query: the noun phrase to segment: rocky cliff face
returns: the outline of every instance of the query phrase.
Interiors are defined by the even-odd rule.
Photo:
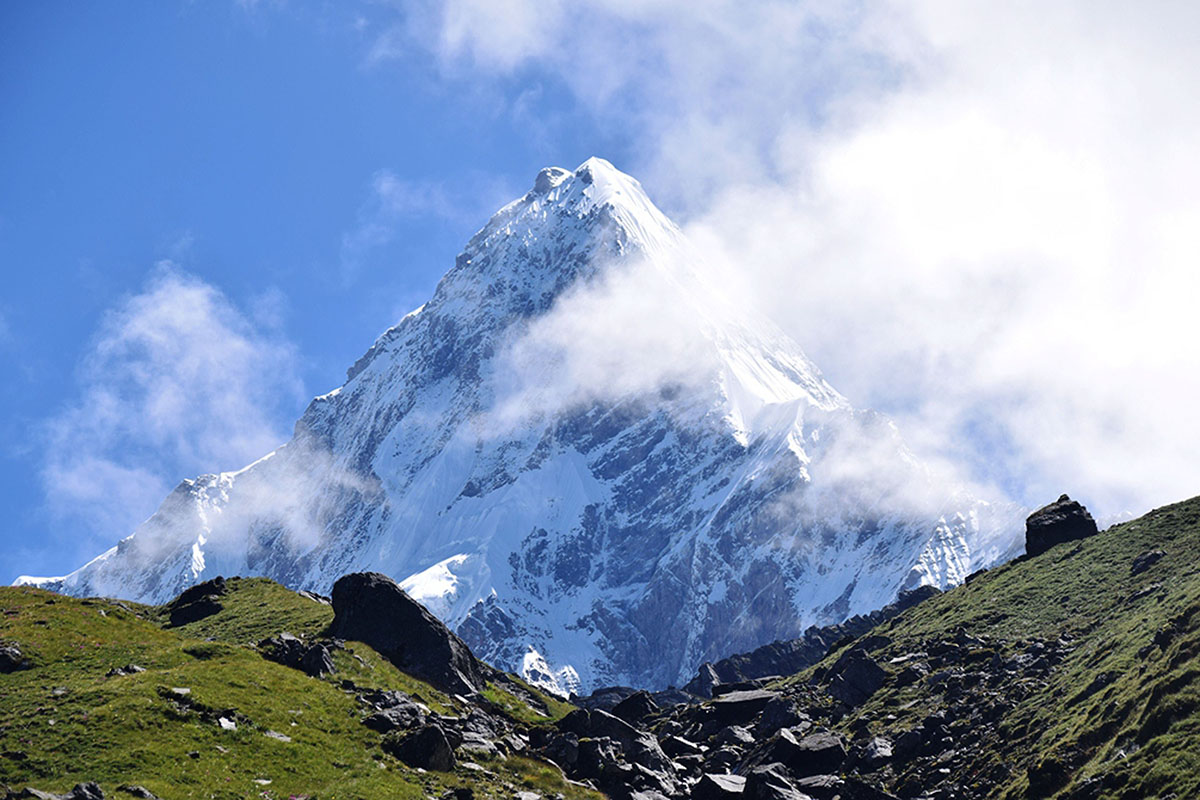
[[[22,580],[78,595],[101,594],[160,602],[215,574],[263,574],[295,588],[322,590],[347,571],[382,571],[448,623],[481,657],[561,692],[615,683],[659,687],[688,680],[698,665],[885,605],[906,587],[948,585],[1019,550],[1019,515],[939,484],[906,448],[892,422],[856,408],[829,385],[796,344],[770,324],[731,303],[727,287],[711,282],[681,232],[652,205],[636,181],[596,158],[573,170],[543,169],[530,192],[504,208],[469,242],[427,303],[384,333],[350,370],[345,385],[312,401],[287,444],[241,471],[186,480],[131,537],[67,577]]]

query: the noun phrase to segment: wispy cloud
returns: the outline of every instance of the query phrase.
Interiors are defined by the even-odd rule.
[[[42,473],[48,510],[56,517],[76,523],[91,536],[79,538],[80,555],[89,554],[130,532],[155,509],[177,481],[197,474],[239,468],[281,444],[289,434],[281,421],[291,416],[302,395],[294,349],[275,332],[257,327],[216,288],[164,262],[158,266],[142,292],[130,297],[107,314],[81,366],[79,398],[45,425]]]
[[[637,143],[636,171],[688,220],[689,231],[713,260],[738,265],[739,291],[756,298],[800,341],[853,401],[886,409],[918,450],[949,455],[966,471],[992,479],[1028,503],[1071,490],[1105,510],[1136,509],[1194,494],[1200,486],[1194,455],[1200,444],[1200,419],[1192,411],[1200,367],[1200,319],[1192,311],[1200,281],[1192,261],[1200,243],[1200,85],[1200,55],[1187,38],[1200,22],[1200,10],[1184,4],[1008,3],[990,8],[921,0],[874,4],[765,2],[761,3],[592,0],[568,6],[518,1],[494,7],[501,20],[467,0],[452,1],[405,16],[406,47],[425,43],[444,68],[483,82],[537,69],[561,82],[598,121]]]
[[[340,259],[343,280],[350,283],[371,259],[396,241],[406,227],[416,222],[434,219],[464,227],[477,226],[502,203],[508,201],[516,189],[493,177],[479,176],[456,184],[407,178],[389,169],[380,169],[371,178],[366,198],[358,211],[355,225],[342,236]]]

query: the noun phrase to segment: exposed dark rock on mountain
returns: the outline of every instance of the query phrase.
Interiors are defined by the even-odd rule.
[[[19,645],[14,642],[5,642],[0,644],[0,674],[13,672],[22,669],[27,668],[29,664],[28,660],[22,653]]]
[[[478,663],[488,686],[482,693],[449,695],[394,672],[356,634],[393,631],[396,614],[343,616],[350,605],[371,606],[377,588],[390,608],[404,593],[370,575],[354,575],[334,589],[333,609],[307,602],[289,607],[304,637],[277,634],[262,640],[262,650],[306,653],[337,614],[363,626],[334,649],[339,675],[306,678],[223,643],[224,657],[195,659],[192,676],[240,656],[239,670],[263,670],[259,679],[273,691],[292,685],[286,706],[269,703],[248,715],[214,693],[222,681],[197,680],[194,689],[142,680],[103,681],[91,667],[80,676],[86,686],[99,680],[107,696],[149,689],[165,723],[210,734],[273,739],[283,760],[325,725],[300,698],[321,693],[327,706],[359,715],[352,751],[370,750],[367,774],[416,774],[426,796],[463,800],[469,795],[536,800],[529,784],[509,783],[498,793],[493,779],[508,765],[540,760],[539,774],[553,776],[564,798],[587,800],[595,789],[616,800],[805,800],[1014,800],[1053,797],[1057,800],[1200,797],[1200,655],[1200,573],[1180,559],[1142,557],[1200,548],[1200,498],[1123,524],[1102,535],[991,570],[971,583],[908,608],[852,640],[838,639],[817,663],[789,676],[715,684],[716,697],[666,703],[665,695],[614,688],[588,699],[604,700],[616,714],[596,706],[571,711],[544,698],[540,706],[522,700],[519,683]],[[194,634],[162,630],[129,611],[99,617],[95,602],[54,599],[32,589],[8,589],[0,632],[42,648],[41,631],[73,641],[81,622],[109,631],[122,620],[163,641],[166,648],[143,662],[176,678],[179,640],[188,653],[213,629],[237,643],[248,640],[231,618],[251,608],[249,626],[262,625],[261,603],[241,595],[267,583],[232,580],[222,617]],[[15,717],[0,703],[0,781],[11,781],[46,754],[31,752],[43,707],[59,701],[74,708],[84,692],[58,695],[35,673],[4,676],[3,692],[24,680],[25,694],[16,696],[32,721]],[[442,675],[463,673],[460,651],[449,645],[448,631],[434,630],[436,644],[423,668]],[[305,709],[290,737],[267,727],[264,720],[281,707]],[[112,717],[96,714],[81,734],[111,736]],[[385,671],[407,689],[378,688]],[[179,757],[204,758],[187,739]],[[311,751],[287,768],[314,763]],[[1154,591],[1144,593],[1149,570],[1154,570]],[[245,698],[238,672],[227,675]],[[236,758],[233,748],[218,753],[223,761]],[[103,665],[123,662],[105,654]]]
[[[384,739],[384,748],[406,764],[415,767],[445,772],[453,769],[456,763],[453,749],[442,728],[434,724],[424,727],[412,734],[398,738],[389,737]]]
[[[288,633],[284,632],[259,642],[258,647],[265,658],[305,672],[311,676],[317,677],[334,672],[335,668],[329,646],[338,646],[332,642],[314,642],[308,643]]]
[[[1140,574],[1146,571],[1166,555],[1164,551],[1160,549],[1154,549],[1139,554],[1132,562],[1130,572],[1131,576]]]
[[[57,794],[41,791],[28,787],[20,791],[8,791],[5,795],[5,800],[15,800],[27,798],[36,798],[36,800],[104,800],[104,793],[96,782],[78,783],[68,792],[64,794]]]
[[[1095,535],[1098,531],[1097,525],[1091,515],[1082,505],[1063,494],[1054,502],[1037,510],[1026,519],[1026,554],[1031,557],[1042,554],[1055,545],[1084,538]]]
[[[491,670],[478,661],[466,645],[439,620],[412,599],[390,578],[379,573],[353,573],[338,580],[333,587],[332,604],[335,616],[329,632],[335,637],[365,642],[401,669],[454,693],[473,694],[483,689]]]
[[[225,579],[220,575],[210,580],[200,583],[185,590],[169,605],[170,623],[173,627],[179,627],[218,613],[223,607],[219,600],[227,591]]]
[[[683,687],[685,691],[703,697],[712,697],[716,686],[723,684],[736,684],[767,677],[789,675],[811,666],[821,660],[835,644],[850,637],[860,636],[878,625],[891,619],[927,599],[941,593],[935,586],[923,586],[912,590],[900,592],[896,600],[880,609],[864,615],[856,615],[837,625],[809,627],[799,639],[773,642],[748,653],[735,655],[716,662],[702,665],[696,677]]]

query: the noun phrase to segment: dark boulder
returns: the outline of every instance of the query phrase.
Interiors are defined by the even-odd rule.
[[[781,731],[771,744],[768,753],[768,760],[783,764],[798,776],[805,777],[815,775],[838,773],[846,760],[846,749],[844,740],[836,734],[824,732],[811,734],[798,739],[788,729]]]
[[[307,674],[313,677],[318,677],[335,672],[335,668],[331,653],[325,645],[317,643],[309,647],[302,657],[300,667]]]
[[[589,709],[600,708],[610,712],[621,702],[638,691],[630,687],[618,686],[596,688],[590,695],[585,696],[571,695],[570,702],[579,708]]]
[[[842,655],[829,670],[830,681],[828,691],[831,696],[851,707],[860,705],[872,696],[886,681],[886,672],[868,656],[858,648],[853,648]]]
[[[307,643],[303,640],[286,632],[265,639],[257,644],[264,658],[300,670],[313,677],[335,672],[332,656],[327,646],[320,643]]]
[[[590,737],[599,738],[606,737],[624,743],[631,742],[641,734],[638,730],[623,720],[600,709],[591,710],[579,709],[565,716],[557,725],[560,730],[573,733],[580,738]]]
[[[747,800],[811,800],[809,795],[802,793],[789,778],[782,764],[769,764],[753,768],[746,777],[743,795]]]
[[[179,627],[205,618],[221,611],[223,607],[218,599],[228,593],[226,582],[222,575],[215,578],[190,587],[168,604],[170,627]]]
[[[19,645],[13,642],[0,643],[0,674],[8,673],[27,668],[30,664],[21,651]]]
[[[706,662],[700,666],[696,676],[683,687],[685,691],[695,695],[707,698],[713,697],[713,688],[723,683],[713,664]]]
[[[845,781],[837,775],[821,774],[799,778],[794,783],[798,790],[819,800],[832,800],[845,797]]]
[[[331,635],[341,639],[361,641],[371,646],[399,668],[444,690],[461,694],[474,694],[485,687],[490,670],[475,658],[464,642],[422,606],[411,598],[391,579],[379,573],[354,573],[341,577],[333,586],[332,601],[335,616],[330,628]]]
[[[790,728],[808,721],[807,716],[798,710],[793,702],[783,697],[779,697],[768,702],[761,713],[756,729],[760,735],[769,735],[783,728]]]
[[[1034,512],[1026,519],[1026,554],[1031,557],[1039,555],[1059,544],[1085,538],[1096,534],[1098,530],[1096,523],[1085,507],[1063,494],[1058,500]]]
[[[721,725],[731,725],[749,722],[766,707],[769,702],[780,697],[777,693],[765,690],[737,691],[722,695],[711,703],[715,713],[716,719]]]
[[[385,737],[383,744],[384,749],[401,761],[411,767],[446,772],[453,770],[456,764],[453,750],[442,728],[437,725],[429,725],[412,734],[401,738],[394,736]]]
[[[426,716],[422,708],[410,700],[406,703],[402,703],[379,711],[367,717],[363,722],[367,727],[380,733],[387,733],[397,730],[405,730],[423,725],[426,720]]]
[[[120,791],[142,800],[161,800],[159,798],[143,786],[125,784],[118,787],[118,791]]]
[[[106,678],[121,677],[146,672],[145,668],[135,664],[128,664],[122,667],[117,667],[109,670],[106,674]]]
[[[659,744],[663,751],[672,758],[678,758],[703,754],[705,749],[698,744],[682,737],[674,735],[669,735],[659,740]]]
[[[658,706],[649,693],[644,691],[638,691],[624,699],[613,708],[611,713],[631,724],[636,724],[656,713],[660,710]]]
[[[743,795],[746,782],[746,777],[730,774],[719,774],[705,773],[692,788],[691,793],[692,800],[735,800]]]
[[[1130,575],[1135,576],[1145,571],[1167,554],[1160,549],[1143,552],[1132,561]]]

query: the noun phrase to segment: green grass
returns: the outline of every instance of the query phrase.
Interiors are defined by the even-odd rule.
[[[979,763],[1006,763],[1013,769],[1009,779],[992,787],[992,797],[1026,798],[1028,768],[1050,758],[1065,760],[1077,769],[1063,792],[1089,777],[1111,775],[1117,786],[1100,794],[1099,798],[1153,798],[1174,791],[1178,797],[1200,797],[1200,558],[1200,502],[1199,498],[1160,509],[1082,541],[1060,545],[1040,556],[994,569],[968,584],[931,599],[875,630],[893,641],[875,655],[880,661],[924,649],[930,642],[951,637],[958,627],[991,642],[971,655],[980,665],[997,652],[1007,657],[1030,639],[1054,640],[1068,636],[1075,648],[1044,682],[1026,681],[1028,696],[1002,717],[998,738],[978,752]],[[870,719],[872,731],[896,734],[945,703],[925,682],[901,689],[891,682],[841,724],[847,730],[859,717]],[[1152,548],[1166,551],[1166,556],[1140,575],[1129,575],[1133,558]],[[1156,632],[1172,624],[1177,632],[1166,647],[1138,656],[1153,640]],[[1112,681],[1090,693],[1086,691],[1099,673],[1111,673]],[[788,682],[804,682],[813,674],[811,669]],[[815,671],[838,657],[833,653]],[[884,665],[894,675],[902,667]]]
[[[451,714],[461,711],[446,695],[403,673],[361,642],[333,653],[338,673],[319,680],[266,660],[247,644],[283,630],[299,635],[318,635],[333,617],[330,609],[262,579],[231,580],[221,613],[178,629],[163,629],[164,611],[131,605],[128,611],[104,601],[77,600],[26,587],[0,587],[0,640],[15,640],[32,660],[33,668],[0,676],[0,783],[63,792],[79,781],[96,780],[109,795],[122,783],[140,783],[164,798],[218,798],[316,796],[323,798],[416,798],[469,784],[483,797],[508,797],[519,787],[579,799],[599,796],[563,780],[557,768],[516,756],[486,764],[487,774],[462,768],[451,774],[417,773],[381,751],[380,737],[361,724],[362,711],[341,682],[351,680],[355,687],[401,689],[419,698],[437,712]],[[147,669],[136,675],[106,678],[108,670],[134,663]],[[237,721],[237,731],[222,730],[214,718],[223,714]],[[185,705],[176,701],[172,689],[189,688]],[[269,730],[292,739],[286,743],[266,735]]]
[[[495,682],[490,682],[482,693],[485,698],[496,706],[500,712],[516,722],[531,725],[547,725],[557,722],[576,708],[572,705],[539,690],[513,676],[509,676],[509,680],[515,683],[526,693],[534,696],[540,704],[541,708],[535,708],[522,700],[510,690]]]

